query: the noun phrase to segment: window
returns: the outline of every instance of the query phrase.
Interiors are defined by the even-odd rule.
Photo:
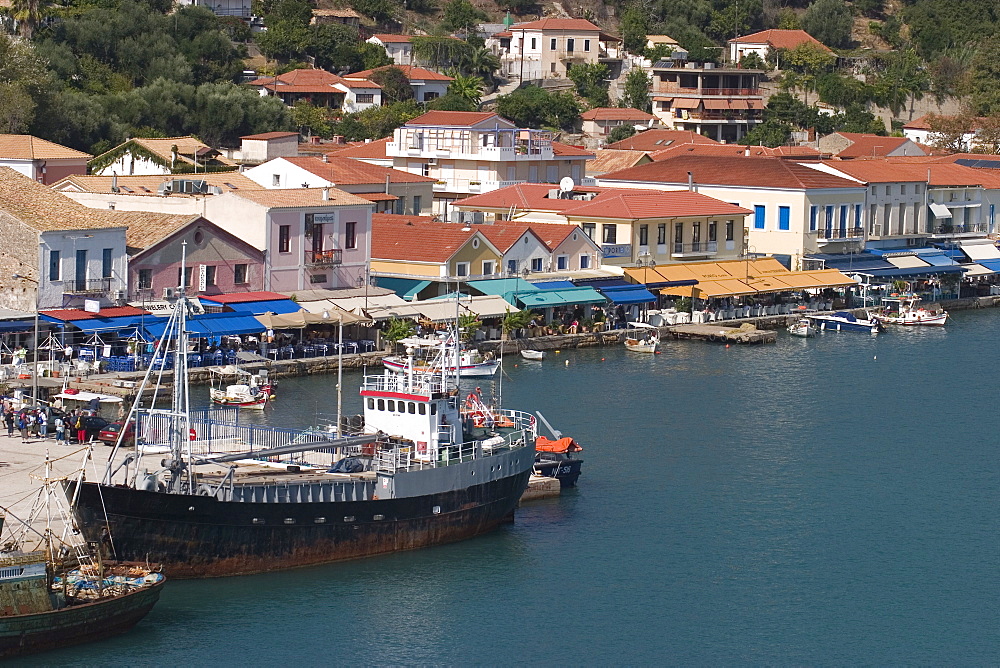
[[[214,265],[205,265],[206,286],[216,286],[216,277],[217,267]]]
[[[152,286],[152,269],[140,269],[138,272],[138,289],[143,290],[149,290]]]
[[[366,104],[374,102],[374,94],[370,93],[364,93],[360,94],[357,94],[356,99],[358,104]]]
[[[586,254],[581,254],[580,257],[579,267],[581,270],[590,268],[590,256]]]
[[[612,244],[616,243],[617,224],[602,224],[602,241],[606,244]]]
[[[549,183],[556,183],[560,180],[559,177],[559,170],[558,166],[552,165],[546,167],[546,181]]]
[[[375,406],[375,399],[370,397],[367,400],[367,406],[369,410],[374,410]]]
[[[387,400],[387,408],[389,412],[396,412],[396,404],[395,400]],[[403,401],[399,402],[402,407]]]
[[[56,250],[52,250],[49,254],[49,281],[56,281],[60,280],[60,270],[61,266],[60,259],[60,251]]]
[[[425,415],[426,413],[426,404],[422,403],[421,402],[418,406],[418,411],[420,415]]]
[[[279,233],[278,248],[279,252],[290,252],[290,225],[281,225],[279,228]]]
[[[345,222],[345,234],[344,249],[353,249],[357,248],[356,229],[357,223],[353,221]]]
[[[575,48],[575,39],[571,38],[567,38],[567,52],[573,52]]]
[[[905,184],[901,184],[900,187],[900,195],[906,195],[906,186]]]
[[[585,234],[592,240],[595,238],[596,230],[596,223],[583,223],[582,228]]]
[[[507,260],[507,273],[513,275],[517,275],[517,260]]]
[[[717,221],[712,221],[708,223],[708,242],[717,242]]]
[[[313,274],[309,276],[311,284],[315,284],[326,283],[328,280],[328,274]]]
[[[87,277],[88,253],[86,249],[76,249],[75,268],[75,278],[78,288],[76,289],[83,289],[86,283]]]
[[[657,244],[662,245],[666,243],[666,223],[658,224],[657,235]]]
[[[779,206],[779,214],[778,229],[782,231],[788,231],[790,228],[790,207],[786,206]]]
[[[440,92],[426,92],[424,94],[423,101],[430,101],[436,99],[440,97]]]
[[[238,285],[247,283],[248,268],[248,264],[236,264],[234,267],[234,284]]]
[[[543,271],[543,262],[542,258],[532,258],[531,263],[531,271],[535,272],[539,272]]]
[[[493,260],[489,260],[487,261],[483,261],[482,266],[482,274],[487,276],[495,274],[495,265]]]
[[[469,262],[460,262],[456,264],[456,275],[462,277],[469,276]]]
[[[112,257],[113,249],[109,248],[102,249],[102,278],[110,278],[112,275]]]
[[[405,214],[404,207],[405,201],[402,199],[398,199],[393,203],[394,213],[400,215]]]
[[[537,39],[535,38],[531,38],[531,47],[529,47],[533,50],[537,49]]]
[[[430,175],[430,167],[429,163],[423,163],[421,166],[421,172],[422,176],[427,177],[431,176]]]
[[[862,219],[862,204],[855,204],[854,222],[857,229],[863,226]]]
[[[406,402],[407,408],[407,412],[410,414],[416,414],[416,407],[415,402]]]
[[[700,244],[701,238],[701,222],[693,222],[692,225],[692,238],[693,246],[697,249]]]
[[[679,244],[683,243],[683,223],[675,223],[674,243]]]
[[[568,256],[564,255],[558,255],[557,258],[557,270],[563,271],[564,270],[568,270],[569,266],[568,260]]]
[[[385,400],[383,399],[378,399],[378,410],[380,411],[384,411],[385,409]]]
[[[178,268],[178,283],[185,287],[189,287],[192,285],[193,271],[193,267],[184,268],[183,282],[181,276],[181,270],[182,269]]]
[[[272,177],[272,186],[275,187],[280,187],[281,178],[279,174],[273,174]]]
[[[841,234],[841,237],[846,237],[847,224],[848,214],[848,209],[847,205],[840,205],[840,224],[839,226]]]
[[[818,228],[818,206],[812,205],[810,208],[810,218],[809,231],[816,231]]]
[[[825,225],[828,229],[832,228],[834,217],[834,206],[825,206]]]
[[[766,209],[765,205],[754,205],[754,229],[762,230],[765,229],[765,221]]]
[[[550,41],[550,50],[556,50],[557,46],[557,39],[553,37]]]
[[[420,215],[422,208],[422,196],[413,196],[413,204],[412,215]]]
[[[726,241],[734,241],[734,220],[730,220],[726,222]]]
[[[638,242],[640,246],[648,246],[648,225],[643,224],[639,226],[639,242]]]
[[[584,51],[589,53],[590,49],[590,40],[588,40],[590,39],[584,40]]]

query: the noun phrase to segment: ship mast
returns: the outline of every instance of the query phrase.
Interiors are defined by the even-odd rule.
[[[186,467],[188,491],[193,491],[193,473],[190,464],[192,460],[190,410],[187,365],[187,356],[188,334],[186,330],[186,320],[188,305],[186,294],[186,250],[187,242],[183,240],[180,277],[177,302],[174,311],[176,318],[176,334],[174,356],[174,379],[171,411],[175,427],[172,440],[172,456],[175,466],[179,467],[185,459],[189,463]],[[176,468],[171,483],[178,492],[182,476],[175,474],[179,472]]]

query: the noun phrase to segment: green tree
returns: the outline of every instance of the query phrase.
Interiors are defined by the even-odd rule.
[[[469,0],[450,0],[445,6],[442,14],[441,27],[446,31],[466,34],[474,32],[477,25],[482,22],[487,20],[488,16],[483,12],[475,7]]]
[[[316,135],[326,138],[332,137],[332,126],[325,110],[315,106],[304,100],[299,100],[293,106],[291,110],[292,121],[299,132],[307,136]]]
[[[382,338],[394,346],[397,342],[414,334],[415,332],[415,326],[413,320],[392,318],[387,325],[382,333]]]
[[[305,50],[306,54],[315,58],[315,65],[320,68],[335,71],[339,70],[358,71],[365,69],[365,64],[359,51],[360,39],[356,28],[340,24],[320,24],[308,26],[309,37]],[[385,51],[376,45],[368,44],[368,46],[373,47],[385,56]]]
[[[18,32],[25,39],[30,40],[48,11],[49,7],[52,3],[48,0],[12,0],[11,7],[12,18],[17,22]]]
[[[849,46],[851,41],[851,29],[853,22],[851,11],[843,0],[816,0],[805,13],[801,21],[802,28],[821,42],[832,48],[845,48]]]
[[[484,47],[468,49],[460,59],[460,68],[464,73],[480,77],[491,90],[496,82],[495,74],[501,67],[501,63],[498,57]]]
[[[484,84],[483,80],[477,76],[466,76],[456,73],[448,89],[449,93],[470,101],[474,106],[479,104]]]
[[[311,36],[308,27],[291,21],[283,21],[270,26],[267,30],[256,34],[255,41],[260,50],[266,57],[281,61],[287,61],[295,59],[301,59],[309,45]]]
[[[377,23],[382,24],[386,24],[395,21],[399,12],[399,4],[393,0],[350,0],[351,7],[362,15],[369,17]]]
[[[412,51],[415,58],[418,62],[424,63],[433,68],[440,70],[458,67],[463,60],[472,49],[467,42],[448,36],[417,36],[412,39]]]
[[[1000,38],[995,37],[981,42],[970,63],[969,72],[969,89],[973,111],[977,116],[990,116],[1000,113],[1000,88],[997,84],[1000,79]]]
[[[753,127],[739,142],[741,145],[761,145],[769,147],[776,147],[784,145],[789,141],[792,128],[787,124],[774,120],[767,120]]]
[[[620,28],[622,33],[623,47],[627,52],[634,54],[643,54],[646,45],[649,28],[648,15],[640,6],[634,4],[629,6],[621,15]]]
[[[817,78],[832,69],[836,61],[836,57],[811,43],[803,43],[790,50],[784,50],[783,55],[779,56],[785,70],[782,77],[781,86],[783,90],[796,89],[802,91],[808,103],[808,93],[815,90]]]
[[[641,68],[634,68],[628,74],[625,81],[623,95],[621,102],[625,107],[629,107],[649,112],[650,108],[650,100],[649,95],[651,80]]]
[[[820,75],[816,81],[816,89],[820,100],[832,105],[843,108],[853,105],[862,105],[874,100],[875,94],[871,86],[853,77],[841,75],[835,72],[829,72]]]
[[[33,121],[36,102],[52,83],[43,62],[28,43],[0,33],[0,134],[17,134],[24,133]]]
[[[464,111],[469,112],[478,110],[478,105],[472,101],[459,95],[450,92],[445,95],[433,100],[426,105],[427,110],[452,111]]]
[[[400,67],[389,66],[382,69],[377,70],[370,75],[368,79],[382,87],[383,104],[411,100],[414,96],[413,90],[408,79]]]
[[[721,41],[749,33],[761,27],[759,21],[762,14],[762,5],[761,0],[727,0],[718,11],[713,11],[711,21],[705,31],[710,35]]]
[[[577,93],[588,101],[591,107],[606,107],[609,103],[607,80],[611,74],[608,66],[602,63],[595,63],[589,64],[583,63],[569,66],[568,75],[575,85]]]
[[[631,125],[621,125],[612,129],[607,138],[606,144],[611,144],[626,139],[635,135],[637,130]]]
[[[767,70],[768,68],[767,64],[763,58],[756,52],[751,52],[744,55],[739,61],[740,67],[747,69],[752,69]]]
[[[874,80],[871,85],[874,99],[882,106],[889,107],[895,115],[899,114],[908,101],[910,106],[910,117],[912,118],[914,100],[919,100],[930,89],[931,81],[922,61],[913,49],[882,54],[873,59]]]
[[[384,48],[374,44],[363,42],[358,45],[358,53],[361,60],[361,66],[362,70],[368,70],[389,65],[393,63],[392,59],[388,55]]]
[[[538,128],[547,127],[556,129],[573,130],[579,117],[580,107],[571,93],[550,93],[536,86],[528,86],[497,98],[497,114],[510,120],[519,127]]]

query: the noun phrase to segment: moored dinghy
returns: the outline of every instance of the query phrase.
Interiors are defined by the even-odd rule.
[[[630,322],[626,331],[624,343],[626,349],[633,352],[650,353],[655,353],[659,342],[659,331],[657,327],[646,323],[636,322]]]
[[[814,337],[816,334],[816,330],[809,319],[805,318],[801,318],[788,326],[788,330],[789,334],[799,337]]]
[[[523,359],[530,360],[539,361],[543,360],[545,356],[545,352],[537,350],[529,349],[523,349],[519,352]]]

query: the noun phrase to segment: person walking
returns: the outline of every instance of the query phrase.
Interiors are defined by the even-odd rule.
[[[65,422],[60,416],[56,415],[54,418],[53,423],[55,429],[56,443],[60,445],[66,445],[65,436]]]
[[[35,438],[37,435],[37,415],[35,411],[29,411],[26,415],[26,419],[29,438]]]
[[[74,424],[77,434],[78,443],[82,444],[86,443],[87,437],[86,424],[86,420],[82,410],[78,414]]]
[[[38,410],[38,432],[40,436],[43,440],[47,438],[48,432],[48,420],[45,409]]]
[[[8,408],[5,413],[3,417],[5,424],[6,424],[8,437],[13,437],[16,420],[15,414],[12,408]]]
[[[19,414],[18,424],[18,428],[20,432],[21,436],[21,443],[28,443],[28,428],[27,417],[26,413],[23,412]]]

